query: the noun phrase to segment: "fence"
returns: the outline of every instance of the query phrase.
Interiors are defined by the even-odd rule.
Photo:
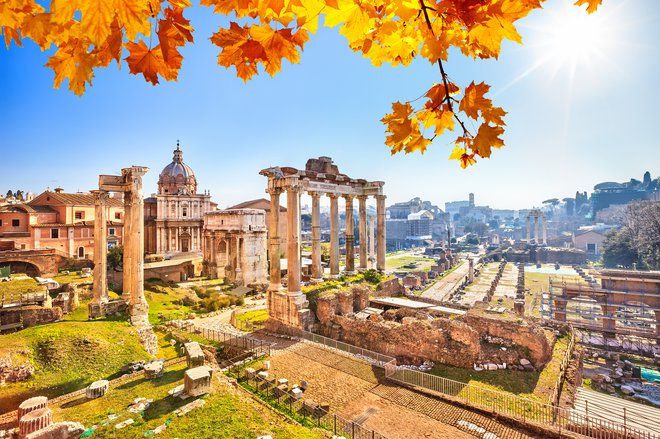
[[[340,352],[349,354],[385,369],[385,377],[397,383],[432,391],[448,401],[459,403],[465,406],[494,413],[529,424],[535,424],[558,432],[567,431],[599,439],[612,439],[624,437],[628,439],[660,439],[657,433],[635,427],[609,419],[603,411],[595,411],[582,413],[572,408],[565,408],[502,392],[433,375],[415,370],[397,366],[395,358],[309,332],[303,332],[299,339],[305,342],[315,343]],[[338,424],[334,423],[334,415],[319,415],[318,423],[328,429],[353,438],[373,437],[383,437],[375,432],[363,433],[359,424],[355,424],[337,417]],[[273,401],[267,398],[275,398],[278,405],[282,402],[280,398],[270,394],[272,383],[268,379],[268,385],[257,386],[258,377],[247,377],[240,374],[245,366],[245,356],[232,359],[234,365],[228,372],[243,380],[253,380],[255,392],[261,395],[266,391],[266,400],[273,405]],[[270,355],[270,344],[245,336],[238,337],[215,330],[200,329],[196,331],[209,339],[225,343],[251,344],[242,338],[265,344]],[[562,373],[567,367],[575,340],[572,334],[567,353],[562,362]],[[293,398],[290,402],[289,413],[299,412],[297,407],[304,404],[287,393],[283,398]],[[353,428],[357,428],[355,436],[351,436]],[[288,407],[276,405],[280,409]],[[188,331],[194,332],[189,326]],[[329,420],[332,416],[332,424]]]
[[[328,409],[321,406],[312,401],[297,398],[292,392],[277,387],[278,380],[276,376],[262,377],[257,374],[248,373],[242,368],[230,370],[230,375],[236,378],[243,386],[273,407],[279,411],[287,414],[304,425],[323,428],[337,435],[352,439],[388,439],[384,435],[364,427],[358,422],[348,420],[336,414],[330,413]]]
[[[220,330],[205,328],[197,328],[191,324],[189,325],[184,325],[178,328],[190,333],[198,334],[207,339],[223,344],[223,346],[236,348],[241,350],[245,353],[253,356],[270,355],[270,343],[248,336],[230,334]]]

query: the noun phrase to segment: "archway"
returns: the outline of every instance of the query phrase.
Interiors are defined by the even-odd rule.
[[[15,274],[23,273],[31,277],[36,277],[41,275],[40,269],[35,265],[31,263],[23,261],[4,261],[0,263],[0,267],[10,266],[10,273]]]
[[[78,248],[78,253],[77,251],[78,258],[83,259],[85,256],[85,250],[82,246]]]

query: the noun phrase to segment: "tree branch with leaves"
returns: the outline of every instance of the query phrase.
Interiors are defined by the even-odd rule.
[[[416,58],[421,57],[440,68],[440,81],[425,92],[425,99],[417,109],[414,101],[394,102],[391,113],[382,118],[387,134],[385,143],[393,153],[424,152],[436,138],[454,130],[456,121],[460,126],[460,133],[450,142],[455,144],[449,158],[458,160],[463,168],[491,155],[492,149],[502,147],[506,112],[485,96],[491,88],[486,84],[472,82],[463,90],[451,80],[445,70],[450,48],[458,48],[463,55],[478,59],[498,58],[503,39],[523,42],[513,23],[539,8],[544,0],[200,0],[201,5],[212,7],[214,13],[231,18],[228,27],[222,27],[209,38],[219,48],[218,65],[235,69],[237,76],[246,81],[263,71],[272,76],[281,71],[283,60],[298,64],[305,44],[317,30],[322,17],[325,26],[339,29],[353,51],[359,52],[377,67],[385,63],[407,66]],[[54,45],[58,49],[45,64],[55,72],[54,84],[57,89],[67,80],[69,90],[80,96],[91,83],[96,69],[106,68],[114,61],[121,67],[123,56],[131,74],[142,74],[145,80],[155,85],[162,79],[175,81],[183,64],[182,47],[194,41],[194,30],[183,14],[193,5],[188,0],[11,0],[0,0],[0,28],[8,49],[13,42],[20,47],[24,39],[32,39],[43,51]],[[576,0],[576,6],[586,5],[588,14],[594,12],[603,0]],[[465,117],[479,125],[475,135],[467,129]]]

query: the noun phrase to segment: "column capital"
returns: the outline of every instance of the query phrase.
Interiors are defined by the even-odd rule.
[[[378,200],[385,200],[387,198],[386,195],[382,194],[377,194],[379,195],[375,195],[375,198]]]
[[[105,202],[103,201],[107,201],[109,197],[109,193],[108,191],[100,190],[91,190],[93,191],[89,191],[93,194],[95,201]]]
[[[274,196],[281,195],[283,192],[282,188],[268,188],[264,191],[272,196]]]
[[[339,198],[339,194],[335,193],[326,193],[326,196],[332,200],[335,200]]]
[[[356,198],[360,201],[365,202],[368,198],[370,196],[366,195],[357,195]]]
[[[345,194],[341,197],[345,199],[346,203],[352,203],[353,201],[354,196],[350,194]]]
[[[317,191],[307,191],[308,195],[312,197],[317,199],[321,197],[322,195],[322,193]]]
[[[289,185],[285,188],[287,192],[297,193],[299,194],[302,190],[302,185],[298,183],[294,183]]]

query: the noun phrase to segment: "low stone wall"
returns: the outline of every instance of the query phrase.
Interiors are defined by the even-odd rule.
[[[0,326],[21,323],[22,321],[23,328],[31,327],[42,324],[51,323],[61,320],[63,315],[61,308],[57,307],[47,308],[49,307],[31,306],[25,306],[15,309],[5,309],[0,312]]]

